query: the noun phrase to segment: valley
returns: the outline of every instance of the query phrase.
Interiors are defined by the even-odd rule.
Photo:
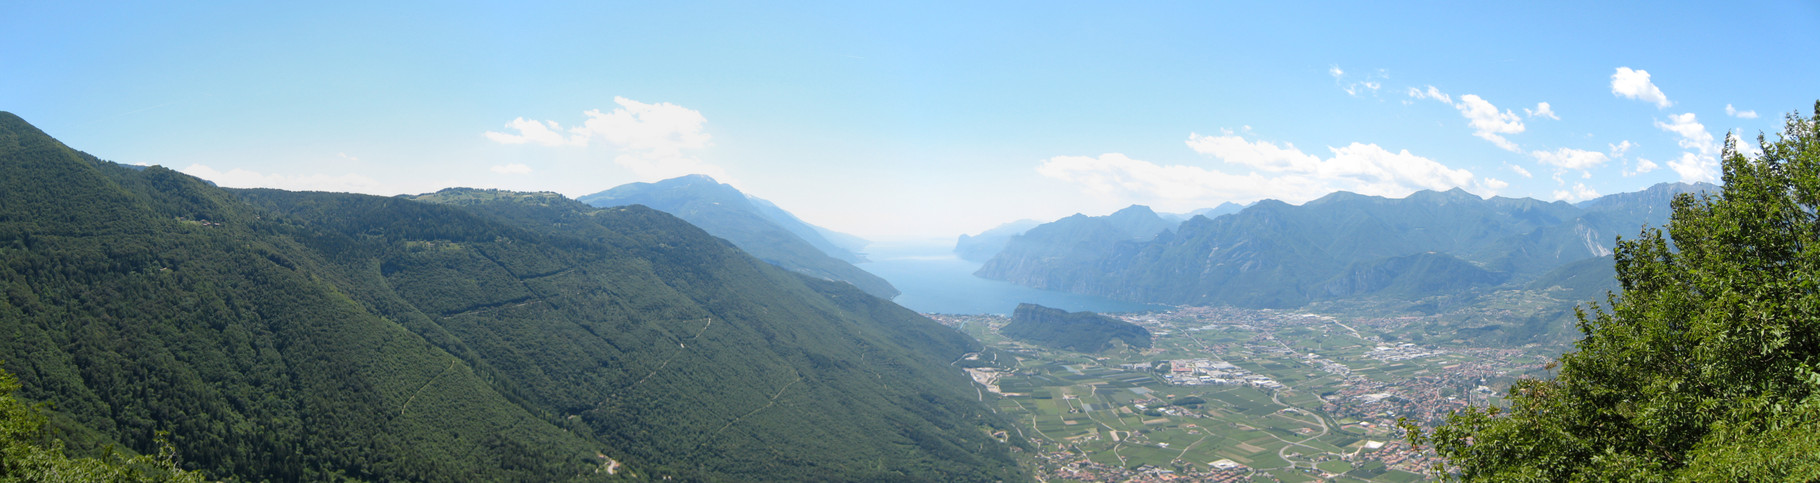
[[[1010,319],[995,315],[930,315],[936,320],[981,340],[989,349],[955,363],[969,368],[982,388],[1001,395],[995,410],[1017,424],[1012,436],[1029,439],[1037,474],[1050,481],[1162,481],[1180,476],[1202,481],[1418,481],[1432,460],[1403,443],[1398,418],[1434,423],[1454,409],[1498,403],[1506,387],[1520,376],[1545,376],[1543,365],[1558,349],[1537,345],[1515,348],[1405,342],[1397,337],[1416,317],[1330,316],[1284,310],[1190,307],[1118,316],[1154,334],[1153,348],[1138,349],[1123,345],[1097,354],[1048,349],[1004,337],[998,332]]]

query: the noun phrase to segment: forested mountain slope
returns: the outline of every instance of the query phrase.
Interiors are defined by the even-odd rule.
[[[998,423],[949,361],[977,348],[973,340],[847,285],[803,277],[772,267],[674,217],[641,207],[597,209],[549,194],[451,190],[414,199],[266,190],[224,190],[164,168],[129,169],[71,150],[10,114],[0,114],[0,366],[21,380],[20,397],[53,403],[58,435],[79,447],[111,444],[151,452],[154,433],[167,430],[183,465],[220,477],[285,480],[359,479],[536,481],[627,477],[729,480],[992,480],[1021,478],[1005,447],[981,429]]]
[[[1081,352],[1100,352],[1113,347],[1112,341],[1117,339],[1132,348],[1149,348],[1152,344],[1152,336],[1146,328],[1114,318],[1091,312],[1071,312],[1034,304],[1024,303],[1016,308],[1010,322],[1003,327],[1000,333],[1004,336],[1043,346]]]
[[[886,281],[853,265],[865,259],[854,251],[863,241],[851,236],[832,232],[806,223],[768,201],[753,197],[704,175],[690,175],[651,183],[632,183],[578,198],[581,202],[597,207],[610,207],[640,204],[677,216],[716,236],[726,239],[756,257],[784,268],[816,277],[848,282],[869,293],[888,299],[900,293]]]
[[[1063,221],[1033,228],[986,263],[977,275],[1031,286],[1150,303],[1231,305],[1268,308],[1298,307],[1311,302],[1369,296],[1412,299],[1510,283],[1524,283],[1564,264],[1609,255],[1617,236],[1633,236],[1644,226],[1665,223],[1667,201],[1674,193],[1714,189],[1711,185],[1662,184],[1640,193],[1612,195],[1578,206],[1527,199],[1497,198],[1483,199],[1460,190],[1418,192],[1400,200],[1340,192],[1297,206],[1267,199],[1228,216],[1194,218],[1149,240],[1115,240],[1099,232],[1080,230]],[[1053,233],[1040,244],[1031,243],[1039,233]],[[1070,247],[1065,252],[1042,247]]]

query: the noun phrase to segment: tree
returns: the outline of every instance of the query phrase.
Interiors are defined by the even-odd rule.
[[[103,482],[161,481],[202,482],[201,474],[178,469],[174,459],[174,450],[167,444],[160,455],[126,456],[111,452],[99,458],[70,457],[64,454],[62,441],[50,440],[46,443],[46,417],[36,408],[26,404],[14,395],[20,383],[10,374],[0,370],[0,482],[76,481]]]
[[[1722,154],[1724,184],[1719,194],[1677,195],[1667,230],[1645,229],[1636,240],[1620,240],[1615,259],[1623,294],[1607,295],[1607,311],[1592,303],[1592,313],[1577,312],[1584,339],[1550,366],[1560,368],[1553,380],[1523,379],[1513,386],[1507,410],[1493,407],[1456,412],[1430,434],[1405,423],[1412,444],[1430,443],[1448,463],[1435,468],[1445,478],[1464,480],[1529,481],[1731,481],[1820,480],[1820,104],[1809,119],[1790,113],[1776,142],[1758,136],[1761,154],[1740,153],[1735,137],[1728,136]]]

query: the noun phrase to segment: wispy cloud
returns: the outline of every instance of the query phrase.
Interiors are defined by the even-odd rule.
[[[1676,134],[1678,138],[1677,143],[1680,147],[1687,150],[1677,159],[1668,162],[1668,167],[1675,171],[1685,182],[1718,182],[1720,166],[1717,157],[1722,148],[1715,140],[1714,136],[1698,121],[1694,113],[1686,113],[1678,115],[1669,115],[1669,122],[1655,121],[1655,127]]]
[[[1505,165],[1514,172],[1525,178],[1531,178],[1534,176],[1528,170],[1518,165],[1512,164]]]
[[[1334,78],[1336,84],[1348,95],[1356,97],[1366,94],[1375,95],[1382,86],[1382,81],[1388,78],[1388,74],[1382,69],[1375,72],[1366,74],[1362,79],[1349,80],[1349,75],[1337,65],[1331,65],[1328,71],[1329,75]]]
[[[519,117],[505,124],[509,129],[517,131],[517,134],[489,131],[482,133],[485,137],[493,141],[504,144],[538,144],[548,146],[582,146],[586,144],[586,137],[571,137],[563,134],[559,125],[554,121],[542,121],[529,120]]]
[[[1223,201],[1271,198],[1294,202],[1304,201],[1338,190],[1384,196],[1402,196],[1418,190],[1462,188],[1487,196],[1509,185],[1501,180],[1475,177],[1469,170],[1451,168],[1404,150],[1391,151],[1374,144],[1355,143],[1341,147],[1329,147],[1325,157],[1304,152],[1290,144],[1248,139],[1229,133],[1219,135],[1191,134],[1186,143],[1193,150],[1221,161],[1225,170],[1193,165],[1166,165],[1135,159],[1115,152],[1097,156],[1058,156],[1044,161],[1036,170],[1044,176],[1074,183],[1092,195],[1129,202],[1142,202],[1172,209],[1216,204]]]
[[[1449,95],[1442,92],[1434,86],[1430,85],[1424,90],[1410,87],[1407,92],[1410,97],[1417,99],[1433,99],[1450,105],[1453,103],[1452,99]]]
[[[1650,74],[1644,70],[1634,70],[1627,67],[1618,67],[1611,77],[1611,92],[1615,95],[1627,98],[1639,100],[1656,104],[1658,108],[1666,108],[1673,104],[1666,96],[1651,80]]]
[[[1557,190],[1552,193],[1554,200],[1564,200],[1572,202],[1577,202],[1595,198],[1599,196],[1598,192],[1582,183],[1578,183],[1568,190]]]
[[[1737,110],[1733,105],[1728,103],[1725,108],[1725,111],[1728,116],[1744,119],[1756,119],[1759,115],[1753,110]]]
[[[1431,85],[1423,89],[1411,87],[1406,92],[1411,99],[1432,99],[1451,106],[1460,112],[1468,121],[1469,126],[1473,128],[1475,136],[1491,142],[1499,148],[1514,152],[1523,152],[1517,144],[1504,137],[1504,135],[1522,133],[1527,129],[1519,115],[1509,110],[1501,110],[1478,95],[1470,94],[1459,96],[1459,101],[1455,103],[1453,97]],[[1555,117],[1547,102],[1538,103],[1538,108],[1534,111],[1526,109],[1533,117],[1537,115]]]
[[[1467,120],[1474,131],[1474,135],[1489,141],[1503,149],[1514,152],[1522,152],[1517,144],[1503,137],[1504,134],[1515,134],[1524,132],[1526,128],[1521,119],[1514,112],[1507,110],[1501,111],[1493,104],[1474,94],[1460,95],[1460,102],[1454,105]]]
[[[1536,159],[1539,163],[1567,170],[1587,170],[1605,163],[1611,159],[1605,153],[1568,148],[1561,148],[1553,151],[1531,151],[1530,155]]]
[[[645,103],[617,96],[614,101],[619,107],[606,112],[596,109],[585,112],[587,119],[577,126],[564,130],[556,121],[540,121],[517,118],[506,125],[517,134],[491,131],[483,133],[488,139],[505,144],[522,144],[533,143],[548,146],[564,146],[585,147],[598,138],[619,150],[613,161],[643,179],[659,179],[688,174],[706,174],[730,182],[732,178],[720,167],[705,162],[689,153],[711,146],[711,137],[705,130],[706,118],[698,111],[670,103]]]

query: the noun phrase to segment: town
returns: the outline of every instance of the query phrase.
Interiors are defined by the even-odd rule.
[[[1016,434],[1029,440],[1036,451],[1030,457],[1043,479],[1077,481],[1418,481],[1437,462],[1429,451],[1409,447],[1397,422],[1404,419],[1430,428],[1460,408],[1497,404],[1504,390],[1518,378],[1544,375],[1544,365],[1553,355],[1548,348],[1488,348],[1453,344],[1444,346],[1404,341],[1391,332],[1411,322],[1404,319],[1349,318],[1307,313],[1218,307],[1189,307],[1160,312],[1116,315],[1153,333],[1152,348],[1119,347],[1096,355],[1033,346],[996,333],[1009,320],[1003,316],[930,314],[931,318],[975,336],[988,345],[987,353],[970,355],[966,365],[983,392],[999,396],[998,412],[1018,422]]]

